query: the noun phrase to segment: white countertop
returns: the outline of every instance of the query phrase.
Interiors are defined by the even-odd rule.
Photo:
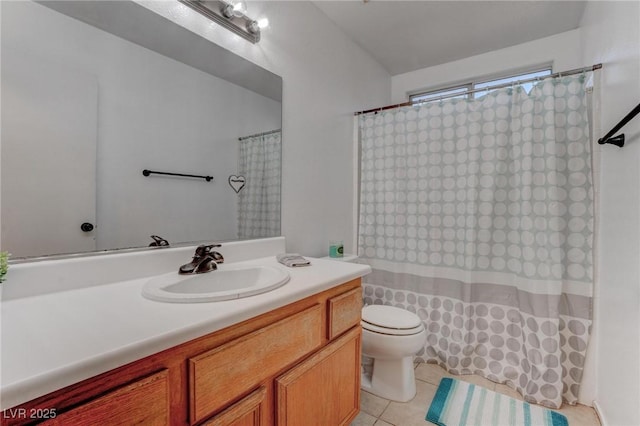
[[[156,302],[142,298],[141,289],[149,278],[136,279],[19,298],[2,301],[2,326],[0,408],[6,409],[134,361],[283,306],[369,273],[370,266],[310,258],[312,266],[299,268],[288,268],[291,278],[287,284],[270,292],[241,299],[217,302],[188,304]],[[241,263],[284,266],[277,263],[274,255]]]

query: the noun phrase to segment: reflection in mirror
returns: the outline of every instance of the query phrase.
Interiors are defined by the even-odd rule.
[[[267,235],[280,235],[280,197],[281,165],[281,130],[276,130],[239,138],[239,168],[244,185],[241,189],[238,207],[238,237],[243,238],[257,238]]]
[[[2,130],[1,175],[1,246],[15,258],[147,246],[153,242],[149,235],[160,235],[172,244],[201,241],[223,241],[280,235],[281,123],[282,79],[130,1],[63,1],[36,3],[26,2],[2,2],[1,25]],[[154,174],[144,177],[144,169],[181,174],[213,176],[213,180]],[[232,177],[243,177],[246,185],[238,192],[230,185]],[[185,13],[186,7],[176,2],[177,12]]]

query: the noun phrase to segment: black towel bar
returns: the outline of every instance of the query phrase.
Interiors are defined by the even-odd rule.
[[[204,179],[208,182],[214,179],[212,176],[205,176],[199,175],[185,174],[166,172],[154,171],[146,169],[142,171],[143,175],[148,177],[152,174],[167,175],[171,176],[186,177],[199,178]]]
[[[613,144],[619,147],[624,147],[625,137],[624,133],[615,137],[611,137],[616,133],[640,112],[640,104],[639,104],[628,114],[612,129],[603,137],[598,140],[598,143],[602,145],[608,143]]]

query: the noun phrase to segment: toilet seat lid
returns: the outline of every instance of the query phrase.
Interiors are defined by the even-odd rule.
[[[384,305],[370,305],[362,308],[362,321],[378,328],[382,328],[394,330],[413,330],[421,326],[422,322],[418,316],[411,312],[403,309]]]

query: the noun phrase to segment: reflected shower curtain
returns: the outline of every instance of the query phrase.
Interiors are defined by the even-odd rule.
[[[243,138],[239,141],[239,174],[245,177],[245,187],[239,192],[238,211],[238,238],[255,238],[280,236],[281,162],[281,131],[274,131]]]
[[[359,116],[361,152],[359,256],[373,267],[373,273],[364,278],[364,303],[393,305],[413,311],[423,320],[429,336],[417,359],[437,363],[455,374],[478,374],[518,390],[529,401],[557,409],[564,400],[576,403],[590,330],[593,280],[593,194],[585,83],[585,75],[545,80],[535,85],[529,94],[520,86],[493,91],[479,99],[454,99]]]

